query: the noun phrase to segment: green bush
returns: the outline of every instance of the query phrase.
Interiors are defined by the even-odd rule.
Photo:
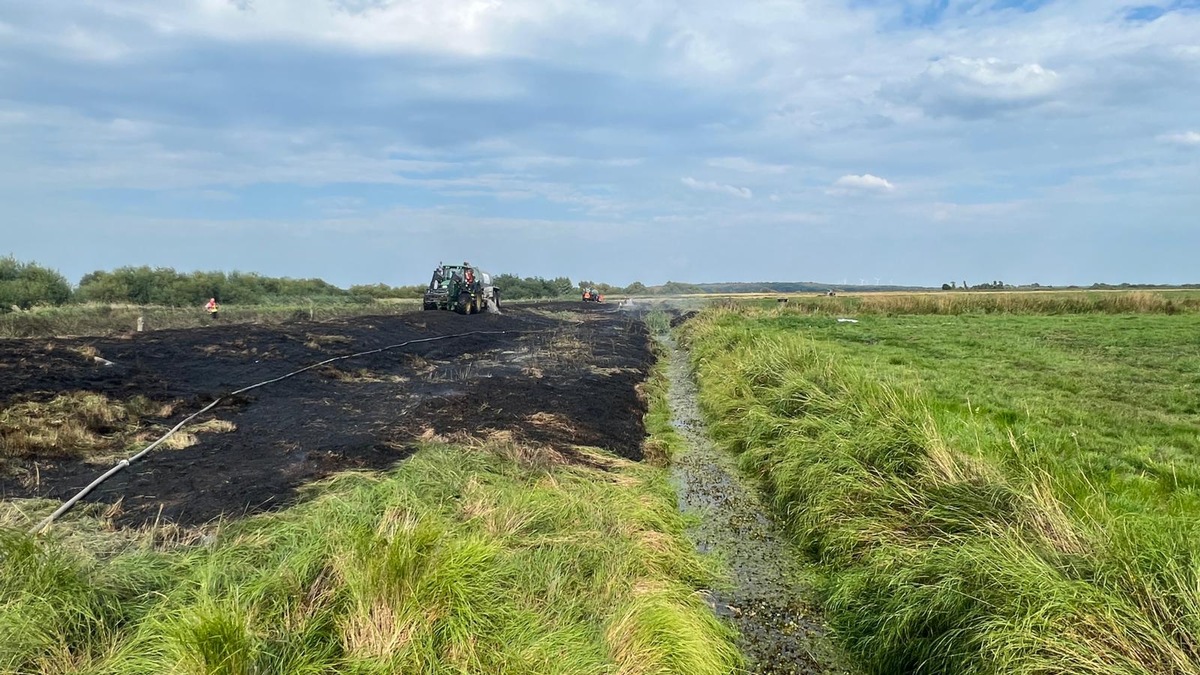
[[[370,285],[355,285],[350,287],[349,291],[352,296],[365,297],[377,299],[417,299],[422,297],[426,287],[422,285],[404,286],[394,287],[379,283]]]
[[[186,274],[167,268],[135,267],[124,267],[111,271],[97,271],[87,274],[81,279],[77,295],[80,300],[93,302],[169,306],[201,305],[212,296],[222,303],[237,304],[272,304],[282,300],[300,298],[345,298],[351,296],[349,292],[319,279],[299,279],[267,277],[252,273],[232,272],[194,272]]]
[[[500,274],[494,278],[494,284],[500,288],[502,296],[507,299],[544,299],[557,298],[573,294],[575,288],[570,279],[565,277],[560,277],[553,279],[547,279],[539,277],[530,277],[522,278],[512,274]]]
[[[28,309],[36,305],[62,305],[71,299],[71,288],[65,278],[56,271],[43,267],[31,262],[20,262],[11,257],[0,258],[0,313],[10,311],[14,307],[21,309]]]

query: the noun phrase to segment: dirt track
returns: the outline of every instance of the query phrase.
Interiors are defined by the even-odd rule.
[[[186,449],[157,451],[95,490],[86,500],[120,505],[113,520],[127,526],[160,519],[190,525],[219,517],[282,507],[296,500],[298,487],[340,470],[387,468],[410,454],[422,433],[483,435],[506,429],[528,443],[552,445],[569,453],[572,445],[596,446],[636,460],[641,456],[643,402],[635,391],[653,361],[644,325],[608,307],[565,303],[529,309],[506,309],[504,315],[463,316],[441,312],[274,326],[234,325],[130,335],[124,338],[0,341],[0,407],[23,401],[44,401],[68,391],[91,391],[122,400],[141,394],[155,401],[177,403],[174,416],[152,422],[170,425],[222,394],[327,358],[419,338],[478,330],[514,332],[425,343],[332,364],[258,390],[213,410],[211,416],[237,425],[232,433],[199,435],[200,443]],[[113,463],[41,458],[16,472],[0,476],[0,497],[68,497]],[[72,351],[89,344],[114,365],[106,366]]]

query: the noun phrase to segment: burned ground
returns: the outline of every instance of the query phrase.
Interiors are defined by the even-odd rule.
[[[483,436],[506,431],[522,443],[552,446],[571,457],[571,446],[592,446],[640,460],[645,405],[636,391],[653,361],[644,325],[611,307],[565,303],[531,309],[507,308],[504,315],[461,316],[443,311],[275,326],[238,325],[136,334],[121,338],[0,341],[0,407],[50,402],[66,392],[95,392],[118,402],[141,396],[175,411],[168,417],[139,419],[144,431],[164,429],[222,394],[328,358],[422,338],[479,331],[506,331],[417,344],[333,363],[223,402],[202,420],[220,419],[236,428],[226,433],[197,435],[198,442],[188,448],[156,451],[108,481],[86,499],[115,505],[115,523],[136,525],[157,519],[191,525],[215,518],[281,507],[295,501],[303,485],[345,469],[386,469],[411,453],[419,436]],[[134,447],[115,447],[77,459],[63,453],[10,455],[0,473],[0,498],[31,497],[67,498]]]

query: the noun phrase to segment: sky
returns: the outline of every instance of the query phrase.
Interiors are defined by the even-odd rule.
[[[131,265],[247,271],[350,283],[424,283],[437,262],[468,260],[492,272],[610,282],[801,281],[935,285],[946,283],[1200,282],[1200,0],[825,0],[53,0],[0,0],[0,252],[55,267],[74,281],[88,271]]]

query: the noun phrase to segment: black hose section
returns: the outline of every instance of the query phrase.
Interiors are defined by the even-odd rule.
[[[142,458],[195,418],[214,408],[223,400],[264,386],[282,381],[318,367],[339,361],[383,352],[415,344],[483,335],[526,334],[546,331],[533,331],[501,330],[499,331],[476,331],[409,340],[404,342],[346,355],[330,358],[304,367],[274,378],[253,384],[219,396],[203,408],[189,415],[156,440],[134,455],[122,460],[66,501],[55,511],[29,530],[29,534],[36,535],[40,533],[57,519],[71,509],[76,503],[109,478]]]

